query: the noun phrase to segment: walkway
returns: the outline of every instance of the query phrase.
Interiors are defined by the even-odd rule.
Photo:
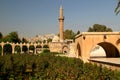
[[[95,63],[102,64],[107,67],[112,69],[115,70],[115,69],[120,70],[120,58],[90,58],[89,61]]]

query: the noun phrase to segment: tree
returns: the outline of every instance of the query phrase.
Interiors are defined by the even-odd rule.
[[[47,40],[48,44],[50,42],[52,42],[52,40],[53,39],[49,38]]]
[[[12,46],[10,44],[6,44],[5,46],[4,44],[3,52],[6,54],[11,54],[12,52]]]
[[[11,32],[11,34],[10,32],[8,36],[10,37],[12,43],[13,42],[15,43],[20,42],[20,40],[18,36],[18,33],[16,32]]]
[[[9,36],[8,35],[4,37],[2,41],[5,42],[12,42]]]
[[[111,28],[107,28],[105,25],[95,24],[94,23],[93,27],[89,27],[88,32],[112,32],[112,29]]]
[[[3,38],[3,42],[9,42],[18,43],[16,42],[20,43],[20,38],[19,40],[18,33],[16,32],[12,32],[8,34],[8,35]]]
[[[64,31],[64,39],[74,39],[75,37],[75,33],[71,30],[68,29]]]
[[[80,33],[79,29],[76,34],[76,35],[80,34]]]
[[[120,0],[119,0],[116,8],[115,9],[116,16],[120,11]]]
[[[28,43],[28,41],[24,38],[23,37],[21,42],[24,43]]]
[[[0,38],[1,40],[3,36],[1,32],[0,33]]]

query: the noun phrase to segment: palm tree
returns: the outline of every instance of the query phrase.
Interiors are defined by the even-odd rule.
[[[119,0],[116,8],[115,9],[116,16],[120,11],[120,0]]]

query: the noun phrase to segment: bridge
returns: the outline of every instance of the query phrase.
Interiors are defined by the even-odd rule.
[[[89,62],[89,60],[91,57],[91,55],[90,57],[91,53],[96,46],[97,45],[101,46],[104,50],[106,55],[105,57],[110,58],[115,58],[120,57],[120,32],[84,32],[76,36],[75,41],[75,49],[76,53],[75,53],[77,57],[81,59],[85,62]]]
[[[15,43],[5,42],[7,43],[1,42],[0,45],[2,49],[1,55],[3,55],[5,54],[4,51],[5,44],[6,46],[7,44],[11,46],[12,52],[10,53],[14,54],[15,52],[15,47],[18,47],[16,46],[20,47],[20,52],[21,54],[23,50],[23,46],[26,46],[27,48],[28,53],[30,50],[29,51],[30,46],[33,46],[34,48],[34,52],[33,50],[34,54],[38,53],[36,52],[38,47],[39,48],[40,48],[42,51],[44,47],[45,48],[46,45],[49,49],[49,43]]]

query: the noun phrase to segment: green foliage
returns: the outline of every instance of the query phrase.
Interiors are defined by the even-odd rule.
[[[12,32],[8,34],[8,35],[3,38],[2,39],[3,42],[9,42],[18,43],[16,42],[20,43],[20,38],[19,40],[18,33],[16,32]]]
[[[29,50],[33,50],[34,52],[35,48],[34,46],[30,46],[29,49]]]
[[[0,31],[0,39],[4,38],[3,37],[2,33]]]
[[[4,42],[12,42],[10,37],[8,35],[6,36],[1,40]]]
[[[0,33],[0,42],[3,42],[1,41],[5,42],[9,42],[18,43],[23,42],[21,43],[27,43],[28,41],[24,38],[22,38],[22,41],[20,39],[17,32],[12,32],[7,35],[3,38],[3,36],[1,32]]]
[[[8,37],[10,38],[10,42],[18,43],[16,42],[18,42],[19,44],[20,40],[18,36],[18,33],[16,32],[12,32],[10,33],[9,33]]]
[[[12,46],[10,44],[6,44],[5,46],[4,44],[3,53],[8,54],[12,53]]]
[[[0,45],[0,56],[2,53],[2,47]]]
[[[3,80],[10,80],[8,79],[15,80],[119,80],[120,78],[120,72],[118,71],[113,71],[109,69],[105,68],[102,68],[102,66],[98,67],[97,65],[93,65],[89,63],[84,63],[79,59],[75,58],[71,58],[56,56],[50,53],[46,54],[48,55],[38,55],[40,56],[34,55],[30,55],[24,54],[20,55],[10,55],[0,56],[0,79]]]
[[[19,52],[20,54],[21,50],[20,46],[15,46],[15,50],[18,54]]]
[[[119,0],[117,5],[115,9],[115,12],[117,16],[120,11],[120,0]]]
[[[80,33],[79,29],[76,34],[76,35],[80,34]]]
[[[47,41],[48,43],[53,41],[52,40],[50,37],[48,40],[47,38]]]
[[[43,52],[39,54],[41,55],[47,55],[51,52],[50,51],[49,49],[45,49],[42,51]]]
[[[28,50],[27,46],[23,46],[22,49],[22,50],[25,54]]]
[[[24,38],[23,37],[21,42],[24,43],[28,43],[28,41]]]
[[[50,53],[50,50],[49,49],[45,49],[44,48],[43,53]]]
[[[74,39],[75,37],[75,33],[71,30],[68,29],[64,31],[64,39]]]
[[[107,28],[105,25],[95,24],[94,23],[93,27],[89,27],[88,32],[112,32],[112,29],[111,28]]]

